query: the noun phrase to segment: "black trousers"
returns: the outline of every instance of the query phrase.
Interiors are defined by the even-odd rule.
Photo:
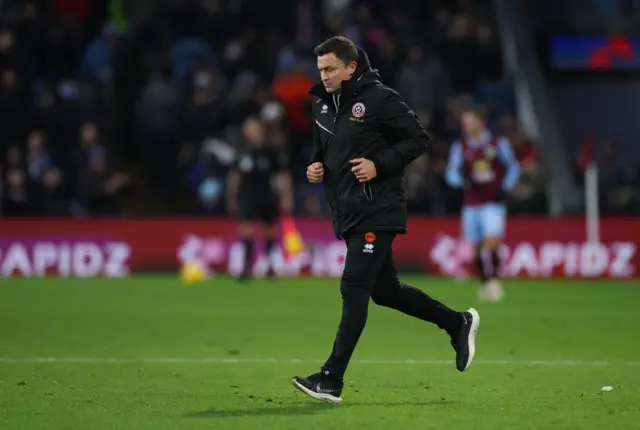
[[[461,314],[449,308],[418,289],[399,281],[392,253],[392,243],[396,235],[382,232],[362,234],[353,234],[345,238],[347,246],[347,256],[340,286],[343,304],[340,324],[331,355],[322,368],[341,381],[367,320],[369,299],[381,306],[392,308],[416,318],[433,323],[453,336],[460,329]]]

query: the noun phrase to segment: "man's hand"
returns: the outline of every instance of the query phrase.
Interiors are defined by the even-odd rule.
[[[307,177],[310,182],[316,184],[322,182],[324,174],[324,169],[323,164],[319,162],[315,162],[308,166],[307,171]]]
[[[351,170],[355,175],[359,182],[367,182],[372,180],[377,176],[377,172],[374,163],[370,160],[362,158],[358,158],[349,161],[353,166]]]

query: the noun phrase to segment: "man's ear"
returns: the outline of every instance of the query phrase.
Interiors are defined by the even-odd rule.
[[[357,68],[357,63],[356,61],[352,61],[351,63],[350,61],[348,68],[351,75],[353,75],[355,72]]]

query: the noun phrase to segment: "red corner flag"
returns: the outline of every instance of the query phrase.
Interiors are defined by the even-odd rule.
[[[285,260],[289,261],[303,250],[303,242],[301,234],[296,227],[294,218],[290,215],[285,215],[282,220],[282,240]]]

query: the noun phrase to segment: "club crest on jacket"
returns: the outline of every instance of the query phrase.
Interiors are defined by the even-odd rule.
[[[365,107],[363,103],[359,102],[355,103],[352,109],[352,115],[357,118],[358,118],[362,117],[365,113]]]

